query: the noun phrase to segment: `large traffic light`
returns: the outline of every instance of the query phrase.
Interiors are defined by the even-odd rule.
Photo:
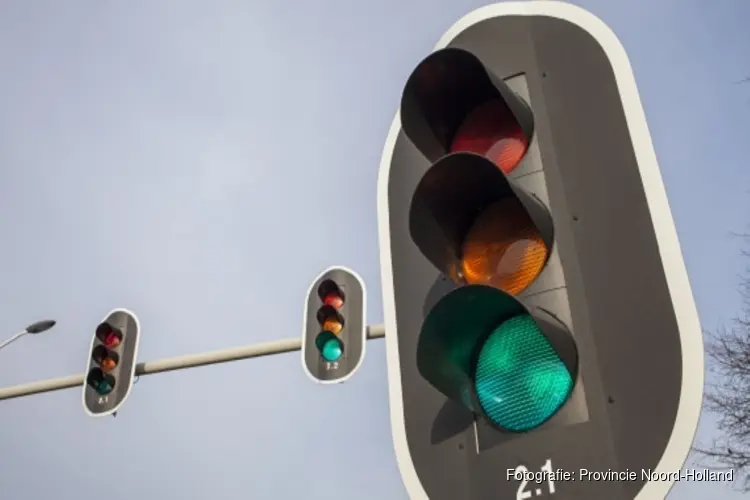
[[[134,313],[125,309],[115,309],[106,315],[95,330],[86,364],[86,378],[83,385],[82,400],[85,411],[89,416],[96,417],[113,414],[121,407],[130,393],[134,379],[140,330],[139,320]]]
[[[534,498],[622,500],[664,498],[688,453],[699,417],[703,383],[702,334],[671,215],[628,57],[614,34],[595,16],[568,3],[539,1],[501,3],[482,8],[461,19],[409,77],[382,158],[378,192],[378,215],[392,429],[400,471],[411,498],[522,499]],[[667,481],[651,480],[642,470],[672,474]]]
[[[352,376],[360,366],[364,358],[366,342],[366,295],[364,283],[356,273],[346,268],[338,266],[327,269],[314,280],[309,289],[304,306],[301,357],[303,369],[308,376],[316,382],[327,384],[343,382]]]

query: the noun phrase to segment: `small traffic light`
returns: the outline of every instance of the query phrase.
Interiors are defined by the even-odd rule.
[[[364,357],[366,341],[366,295],[363,281],[355,272],[342,267],[332,267],[320,274],[313,282],[308,292],[304,310],[304,318],[301,353],[303,369],[312,380],[322,383],[334,383],[346,381],[360,366]]]
[[[139,321],[135,314],[125,309],[115,309],[108,314],[95,329],[87,361],[85,381],[83,387],[82,398],[84,409],[89,416],[96,417],[113,414],[119,409],[129,395],[134,379],[140,330]]]
[[[680,470],[688,453],[701,409],[703,361],[701,331],[673,223],[627,56],[613,33],[590,13],[568,3],[540,1],[493,4],[470,13],[450,30],[437,50],[417,65],[407,81],[383,154],[378,191],[378,215],[392,429],[399,467],[411,498],[487,500],[497,498],[529,499],[553,494],[557,500],[664,498],[672,482],[647,478],[640,471],[669,472]],[[583,472],[636,471],[629,476],[585,476]]]

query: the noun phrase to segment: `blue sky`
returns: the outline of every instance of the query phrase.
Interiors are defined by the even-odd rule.
[[[371,324],[382,321],[376,227],[376,177],[382,147],[408,73],[453,22],[485,1],[455,0],[273,2],[199,1],[68,2],[7,0],[0,4],[0,223],[0,331],[9,334],[35,319],[54,316],[60,324],[44,337],[26,338],[0,353],[0,385],[83,372],[92,329],[108,310],[120,306],[136,310],[144,327],[140,353],[143,360],[299,336],[304,296],[310,281],[327,266],[340,263],[358,271],[370,287]],[[92,420],[83,413],[78,389],[4,402],[0,416],[0,496],[7,499],[152,498],[405,499],[391,443],[383,341],[372,341],[363,367],[348,384],[316,387],[302,373],[298,353],[141,378],[118,417]],[[708,5],[696,0],[577,1],[613,27],[631,56],[704,328],[712,329],[731,318],[741,305],[734,287],[745,264],[739,256],[740,242],[728,235],[748,226],[750,177],[750,85],[733,84],[750,74],[748,60],[750,5],[746,0],[717,0]],[[741,498],[721,484],[681,483],[670,499]],[[704,417],[699,435],[710,438],[713,420]]]

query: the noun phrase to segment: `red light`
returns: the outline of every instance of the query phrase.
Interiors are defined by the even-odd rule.
[[[342,307],[344,302],[342,297],[338,293],[332,292],[325,296],[323,303],[332,307],[338,309]]]
[[[491,160],[505,173],[509,173],[518,165],[528,149],[529,138],[525,135],[521,127],[504,102],[499,100],[494,100],[481,105],[472,111],[458,128],[451,147],[451,152],[470,152],[484,156]]]
[[[113,332],[109,332],[111,333],[107,334],[104,340],[104,344],[109,348],[113,348],[119,345],[120,341],[119,337]]]
[[[109,324],[105,322],[101,324],[97,327],[96,336],[106,347],[111,348],[115,348],[121,343],[122,339],[122,333],[118,330],[114,328]]]

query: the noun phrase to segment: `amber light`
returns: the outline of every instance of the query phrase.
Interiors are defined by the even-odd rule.
[[[117,365],[115,360],[111,358],[106,358],[101,362],[100,366],[101,368],[104,372],[108,372],[115,368]]]
[[[494,162],[504,173],[508,174],[518,165],[528,149],[529,141],[518,122],[504,102],[500,100],[494,100],[481,105],[469,113],[457,130],[452,143],[451,152],[470,152],[484,156]]]
[[[513,295],[520,293],[530,285],[540,274],[546,262],[549,250],[545,244],[538,230],[519,201],[513,197],[494,203],[481,212],[469,230],[463,242],[461,265],[464,279],[467,283],[491,285]]]
[[[104,345],[99,345],[94,348],[92,355],[94,360],[105,373],[110,371],[117,367],[119,361],[119,357],[116,352],[109,351]]]
[[[343,329],[343,325],[338,319],[334,318],[328,318],[322,322],[322,326],[323,330],[328,331],[335,334],[339,334]]]

